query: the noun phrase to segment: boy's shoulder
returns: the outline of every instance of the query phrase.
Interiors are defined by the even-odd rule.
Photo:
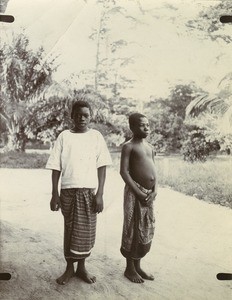
[[[102,135],[100,131],[94,128],[91,128],[88,130],[94,134],[98,135]]]
[[[63,132],[62,130],[60,134],[67,134],[71,132],[70,129],[64,129]]]
[[[129,150],[133,148],[134,144],[131,138],[130,140],[129,140],[124,143],[123,142],[122,149],[125,150]]]
[[[96,138],[101,140],[105,140],[105,138],[103,134],[98,130],[93,128],[90,128],[89,132],[91,132],[92,136],[96,137]]]
[[[132,144],[132,139],[128,140],[121,145],[126,147],[127,147],[127,146]]]
[[[127,149],[131,149],[135,147],[137,147],[138,144],[133,141],[133,139],[131,139],[127,141],[122,145],[122,148]],[[143,145],[146,146],[146,145],[153,149],[154,147],[152,144],[146,141],[145,142]]]
[[[84,133],[86,133],[99,136],[102,136],[101,132],[95,129],[91,128],[86,132]],[[65,129],[58,134],[62,136],[65,135],[69,135],[73,133],[72,130],[68,129]]]
[[[70,132],[70,130],[68,129],[64,129],[66,130],[62,130],[58,135],[57,138],[61,139],[62,138]]]
[[[92,128],[90,128],[89,132],[93,138],[97,138],[99,140],[104,139],[103,135],[99,130]]]
[[[154,145],[149,142],[147,142],[148,146],[149,146],[153,149],[154,149]]]

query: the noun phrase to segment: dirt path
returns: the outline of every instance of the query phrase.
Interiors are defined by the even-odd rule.
[[[232,210],[203,202],[165,188],[160,188],[155,206],[156,218],[156,233],[151,252],[144,258],[143,266],[155,275],[155,281],[138,285],[130,282],[123,276],[125,262],[119,251],[120,245],[122,225],[122,203],[123,183],[119,175],[112,169],[108,169],[108,177],[105,190],[105,209],[103,214],[99,215],[98,221],[96,245],[92,254],[88,261],[88,267],[97,277],[97,283],[93,285],[85,284],[75,277],[65,286],[58,286],[54,280],[63,272],[65,264],[62,251],[63,225],[63,220],[60,212],[53,212],[49,211],[50,191],[50,172],[45,170],[24,170],[0,169],[0,176],[1,186],[0,190],[1,204],[1,272],[9,272],[13,275],[10,281],[0,282],[1,300],[26,299],[30,300],[49,299],[91,299],[126,299],[130,300],[141,299],[181,299],[205,299],[225,300],[231,299],[232,291],[232,281],[219,281],[215,278],[218,272],[232,272]]]

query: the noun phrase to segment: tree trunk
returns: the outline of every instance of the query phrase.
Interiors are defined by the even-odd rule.
[[[98,30],[97,41],[96,57],[95,68],[95,89],[96,93],[98,91],[99,79],[99,74],[100,58],[100,44],[102,36],[101,30],[102,32],[103,21],[105,17],[105,13],[103,13],[101,17]]]
[[[8,134],[8,139],[7,143],[4,148],[4,152],[12,151],[25,152],[25,148],[27,139],[25,135],[25,134],[20,133],[12,131],[11,130]]]

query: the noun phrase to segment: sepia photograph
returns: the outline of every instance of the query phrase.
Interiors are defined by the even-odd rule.
[[[229,0],[0,0],[0,257],[0,299],[5,300],[96,300],[205,300],[232,299],[232,68],[232,6]]]

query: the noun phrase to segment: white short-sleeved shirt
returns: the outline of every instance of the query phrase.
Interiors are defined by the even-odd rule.
[[[49,169],[61,171],[61,189],[72,188],[95,188],[98,186],[97,169],[102,166],[110,165],[112,163],[109,151],[105,141],[101,133],[94,129],[90,129],[84,133],[75,133],[68,130],[61,132],[56,141],[46,165],[46,168]]]

